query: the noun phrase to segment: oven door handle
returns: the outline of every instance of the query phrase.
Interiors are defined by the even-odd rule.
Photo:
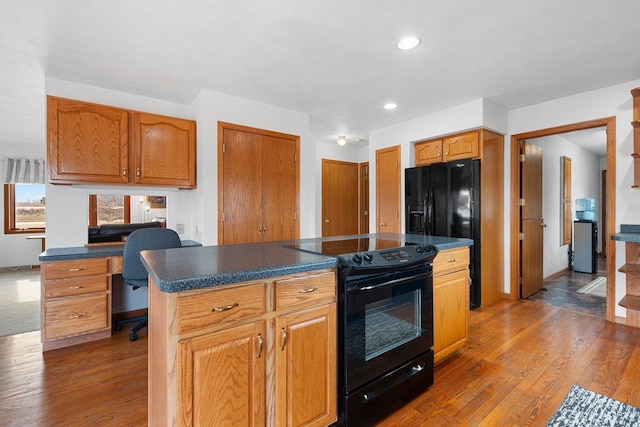
[[[396,285],[401,283],[406,282],[429,278],[431,275],[427,273],[421,273],[412,276],[399,278],[394,280],[386,281],[380,284],[349,289],[347,292],[354,292],[361,293],[371,291],[378,289]]]

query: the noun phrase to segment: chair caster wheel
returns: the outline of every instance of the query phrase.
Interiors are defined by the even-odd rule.
[[[130,341],[133,342],[137,340],[138,338],[137,334],[134,333],[130,335]]]
[[[114,328],[115,331],[121,331],[123,328],[123,326],[121,325],[116,325]]]

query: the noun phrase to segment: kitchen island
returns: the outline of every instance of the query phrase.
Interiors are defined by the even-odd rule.
[[[150,274],[149,303],[149,425],[328,425],[336,420],[337,333],[336,318],[338,258],[293,249],[285,246],[292,243],[329,242],[346,238],[340,237],[257,244],[248,244],[142,252],[142,260]],[[442,253],[466,254],[462,284],[462,300],[458,291],[454,299],[461,308],[456,324],[468,326],[468,249],[472,240],[384,233],[345,237],[366,237],[401,240],[407,243],[435,245]],[[446,259],[447,266],[459,265],[453,259]],[[458,344],[465,342],[456,334],[455,339]]]

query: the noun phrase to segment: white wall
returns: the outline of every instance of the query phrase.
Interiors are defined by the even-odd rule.
[[[39,265],[38,257],[41,252],[41,240],[26,240],[27,234],[4,234],[4,228],[2,225],[0,237],[0,268],[30,265]],[[42,159],[46,159],[46,146],[44,144],[0,144],[0,158],[5,157],[24,157]],[[0,214],[4,223],[4,197],[0,197]]]
[[[544,137],[526,141],[543,149],[543,214],[544,222],[547,226],[544,231],[543,277],[548,277],[568,268],[568,245],[562,245],[562,226],[563,206],[561,202],[562,194],[562,182],[563,174],[561,162],[561,156],[571,157],[571,169],[572,223],[575,218],[575,199],[588,197],[596,199],[596,205],[599,206],[600,192],[600,159],[597,155],[574,144],[560,135]]]
[[[608,230],[609,234],[618,232],[621,224],[640,224],[640,190],[631,188],[633,181],[633,168],[631,155],[633,151],[632,120],[632,98],[629,90],[640,86],[640,80],[628,82],[548,102],[509,111],[509,140],[511,135],[612,116],[616,116],[616,203],[615,230]],[[617,304],[625,294],[625,275],[617,272],[615,277],[616,287],[616,316],[626,317],[626,311]],[[625,250],[623,242],[616,242],[616,272],[624,263]],[[505,145],[505,187],[510,179],[510,144]],[[505,220],[505,265],[509,265],[510,243],[508,239],[509,233],[509,223]],[[505,292],[510,285],[509,271],[505,271]],[[507,190],[505,194],[505,206],[510,206],[510,194]],[[608,178],[614,178],[610,172]]]

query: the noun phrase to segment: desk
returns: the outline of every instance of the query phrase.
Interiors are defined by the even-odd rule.
[[[46,351],[109,337],[112,329],[112,289],[113,275],[122,273],[122,257],[124,244],[91,247],[52,248],[44,251],[39,258],[41,262],[41,286],[42,290],[41,309],[42,328],[41,339],[43,351]],[[183,247],[202,246],[196,241],[182,241]]]

